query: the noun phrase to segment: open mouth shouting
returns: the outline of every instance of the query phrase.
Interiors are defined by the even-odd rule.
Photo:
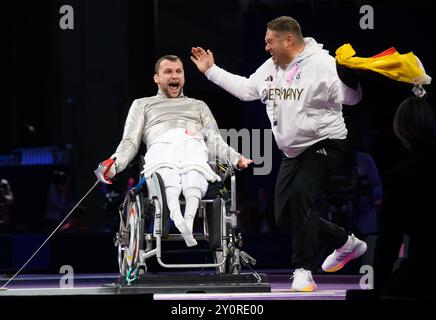
[[[168,90],[171,95],[178,95],[180,90],[180,82],[178,81],[170,81],[168,86]]]

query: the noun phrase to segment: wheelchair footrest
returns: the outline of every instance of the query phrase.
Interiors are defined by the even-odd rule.
[[[211,250],[207,249],[201,249],[193,248],[195,249],[189,248],[185,248],[187,249],[170,249],[162,250],[162,254],[171,254],[190,253],[194,254],[201,253],[213,253]]]
[[[260,273],[260,280],[252,273],[243,273],[239,274],[209,274],[205,275],[181,274],[141,274],[133,285],[126,285],[123,277],[120,278],[119,287],[120,293],[127,293],[127,294],[140,292],[147,293],[211,293],[238,292],[242,293],[247,292],[271,292],[271,287],[268,281],[267,275]]]

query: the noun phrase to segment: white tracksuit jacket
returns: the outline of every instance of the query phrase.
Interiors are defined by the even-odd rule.
[[[305,38],[305,48],[284,70],[274,64],[271,58],[266,61],[248,78],[232,74],[215,65],[205,72],[207,78],[241,100],[248,101],[260,99],[266,106],[267,112],[278,147],[290,158],[296,157],[308,147],[323,139],[346,139],[347,131],[342,114],[342,104],[352,105],[358,103],[361,98],[361,90],[360,85],[357,91],[351,89],[341,82],[336,71],[335,59],[312,38]]]

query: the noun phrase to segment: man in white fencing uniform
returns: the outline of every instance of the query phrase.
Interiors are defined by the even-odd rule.
[[[217,124],[208,106],[202,101],[186,97],[183,93],[185,81],[182,61],[175,55],[165,55],[156,62],[154,80],[158,87],[158,95],[135,100],[130,108],[125,125],[122,139],[116,151],[110,158],[99,164],[96,173],[99,180],[105,183],[110,183],[110,179],[116,174],[124,170],[137,153],[142,139],[147,144],[143,174],[147,177],[154,172],[158,172],[164,181],[166,197],[171,218],[183,237],[187,246],[195,246],[197,243],[192,234],[194,218],[197,211],[200,199],[206,194],[208,187],[208,181],[212,182],[221,179],[211,168],[208,163],[209,152],[215,153],[221,162],[226,163],[228,159],[236,169],[244,169],[252,162],[226,144],[220,135]],[[184,217],[182,216],[179,201],[182,191],[186,202]]]

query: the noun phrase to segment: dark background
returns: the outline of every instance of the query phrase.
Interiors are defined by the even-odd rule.
[[[233,73],[248,76],[269,57],[264,50],[264,38],[267,21],[281,15],[293,16],[300,23],[304,36],[313,37],[334,55],[335,50],[344,43],[350,43],[361,57],[371,56],[393,46],[401,53],[412,51],[420,58],[430,76],[434,75],[434,33],[435,1],[278,1],[242,0],[198,1],[192,0],[118,1],[114,0],[70,1],[45,0],[41,1],[7,1],[2,5],[6,24],[3,40],[6,59],[2,59],[2,105],[0,109],[0,154],[8,155],[20,148],[55,147],[66,152],[71,161],[51,166],[0,166],[0,176],[9,180],[16,199],[13,209],[14,233],[38,231],[45,206],[47,188],[52,170],[61,169],[71,174],[74,199],[79,200],[96,180],[93,171],[98,163],[112,155],[120,140],[127,112],[134,99],[155,94],[157,89],[152,79],[155,60],[165,54],[176,54],[184,60],[186,77],[185,94],[203,100],[209,105],[221,128],[268,129],[269,124],[263,104],[257,102],[243,103],[208,81],[189,59],[192,45],[212,49],[218,65]],[[355,149],[368,152],[374,157],[381,175],[407,155],[392,133],[393,115],[399,103],[412,94],[410,85],[375,76],[363,79],[364,98],[358,106],[344,107],[344,113]],[[258,206],[260,194],[272,200],[275,180],[281,155],[273,141],[273,170],[269,176],[252,176],[253,168],[238,173],[238,199],[241,227],[249,233],[258,231],[257,215],[250,216],[250,209]],[[89,232],[99,232],[105,229],[104,191],[100,185],[85,201],[86,222]],[[373,5],[376,23],[373,30],[361,30],[359,8],[365,4]],[[74,8],[74,30],[61,30],[59,8],[66,3]],[[137,177],[138,169],[134,164],[118,177],[124,187],[128,177]],[[434,85],[426,86],[430,103],[434,102]]]

